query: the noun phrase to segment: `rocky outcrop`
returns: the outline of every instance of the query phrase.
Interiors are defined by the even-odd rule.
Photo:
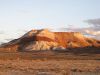
[[[35,42],[30,42],[27,46],[22,49],[23,50],[27,51],[38,50],[49,50],[54,48],[52,47],[57,47],[58,45],[58,44],[54,42],[42,41],[33,41]]]
[[[0,50],[5,50],[3,49],[7,50],[12,51],[10,50],[17,51],[26,51],[41,50],[58,50],[56,49],[64,50],[68,48],[78,48],[94,46],[95,47],[100,47],[100,41],[90,38],[85,37],[85,36],[78,32],[52,32],[46,29],[43,29],[39,30],[32,30],[25,34],[21,37],[17,39],[11,41],[5,44],[1,45]]]
[[[55,32],[56,36],[55,34],[56,39],[55,39],[58,43],[64,47],[68,47],[66,48],[71,47],[81,47],[90,46],[90,43],[86,41],[86,39],[81,33],[77,32]]]

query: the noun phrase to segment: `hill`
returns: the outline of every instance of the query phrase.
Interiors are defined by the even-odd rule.
[[[96,39],[86,37],[80,33],[78,32],[52,32],[47,29],[42,29],[40,30],[32,30],[28,32],[21,37],[17,39],[15,39],[7,43],[1,45],[0,47],[0,51],[15,51],[13,52],[20,51],[27,51],[42,50],[66,50],[70,48],[70,49],[79,48],[83,48],[87,47],[89,48],[91,47],[100,48],[100,41],[98,40],[94,40]]]

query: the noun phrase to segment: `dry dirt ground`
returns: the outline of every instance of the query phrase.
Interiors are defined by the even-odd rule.
[[[45,53],[40,54],[39,52],[33,53],[27,53],[23,52],[19,53],[2,53],[1,51],[0,56],[0,75],[100,75],[100,59],[99,61],[100,56],[99,54],[97,55],[91,55],[87,54],[75,55],[69,54],[65,55],[63,54],[59,54],[55,56],[53,56],[53,54],[49,52],[49,53],[48,55],[46,51],[46,55]],[[85,74],[83,73],[84,71],[85,73]],[[92,74],[89,74],[90,73]]]
[[[99,73],[100,71],[100,61],[90,60],[44,60],[46,59],[42,60],[38,60],[40,59],[34,60],[22,60],[18,59],[16,60],[0,60],[0,75],[72,75],[72,72],[97,72]],[[99,75],[100,75],[100,74],[97,74]]]

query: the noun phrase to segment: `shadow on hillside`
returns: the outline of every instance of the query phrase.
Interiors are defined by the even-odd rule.
[[[79,54],[85,54],[83,53],[92,54],[100,54],[100,47],[96,47],[91,46],[89,47],[74,48],[70,48],[64,49],[60,50],[62,49],[54,50],[50,49],[52,50],[37,50],[29,51],[31,50],[27,51],[26,51],[19,49],[18,52],[28,52],[41,53],[48,53],[52,52],[57,53],[63,53],[68,54],[66,53]]]
[[[67,53],[80,54],[84,53],[93,54],[100,54],[100,47],[96,47],[90,46],[92,47],[87,47],[75,48],[69,48],[66,50],[55,50],[56,52],[61,53]]]

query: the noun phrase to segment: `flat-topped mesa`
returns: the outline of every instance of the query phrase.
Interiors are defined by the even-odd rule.
[[[50,30],[46,29],[43,29],[39,30],[32,30],[28,32],[21,37],[16,40],[10,42],[5,44],[6,45],[3,45],[2,49],[6,49],[4,48],[12,50],[13,48],[13,51],[15,47],[15,51],[19,50],[21,51],[25,51],[40,50],[52,50],[61,49],[59,50],[70,48],[74,48],[78,47],[83,48],[81,47],[95,46],[99,46],[100,48],[100,42],[97,41],[97,40],[86,38],[85,36],[78,32],[51,32]]]

